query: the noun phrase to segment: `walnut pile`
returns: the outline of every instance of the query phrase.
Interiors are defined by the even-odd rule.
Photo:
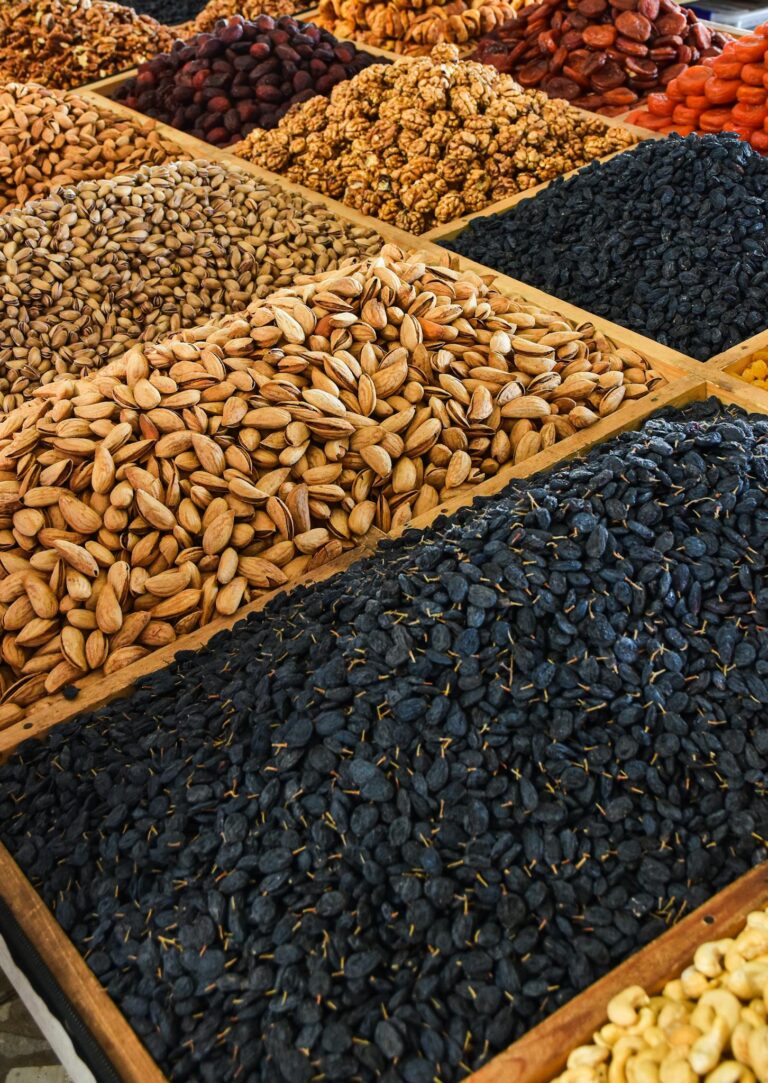
[[[410,55],[428,55],[434,45],[444,43],[463,44],[476,41],[513,17],[523,0],[376,0],[321,0],[315,21],[341,38],[347,37],[381,48]]]
[[[130,7],[103,0],[0,0],[0,77],[5,81],[33,82],[59,89],[71,89],[134,67],[142,61],[170,49],[176,34],[147,15],[139,15]]]
[[[634,136],[538,91],[524,91],[511,77],[479,62],[459,61],[457,46],[445,44],[434,47],[430,57],[402,59],[391,65],[374,65],[335,87],[329,99],[319,96],[293,108],[273,131],[254,130],[233,152],[375,217],[417,234],[559,175],[637,142]]]

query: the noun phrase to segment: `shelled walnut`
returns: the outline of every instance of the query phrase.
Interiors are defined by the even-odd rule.
[[[391,65],[374,65],[333,89],[330,99],[319,96],[294,109],[271,131],[255,131],[232,149],[239,155],[413,233],[420,233],[547,180],[637,142],[633,135],[536,91],[524,91],[512,78],[478,62],[460,61],[456,45],[437,45],[429,57],[403,59]]]

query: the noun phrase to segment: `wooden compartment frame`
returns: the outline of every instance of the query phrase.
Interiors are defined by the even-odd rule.
[[[691,960],[696,947],[706,940],[729,935],[738,929],[749,911],[768,904],[768,862],[755,868],[588,988],[467,1079],[470,1083],[546,1083],[563,1068],[570,1049],[587,1041],[604,1020],[607,1001],[625,985],[639,982],[655,992]],[[51,973],[113,1063],[124,1083],[168,1083],[121,1013],[4,846],[0,845],[0,897],[43,953]],[[473,499],[499,491],[511,477],[525,477],[549,469],[622,431],[639,427],[651,413],[664,406],[682,406],[713,395],[724,403],[734,403],[748,410],[768,414],[768,402],[759,404],[731,377],[711,379],[683,378],[635,403],[633,417],[625,416],[599,433],[589,430],[563,443],[562,455],[551,449],[476,487],[469,497],[449,502],[409,524],[423,529],[440,514],[450,514]],[[367,539],[366,544],[281,589],[264,596],[231,617],[211,624],[114,676],[90,690],[76,706],[67,704],[66,716],[42,719],[33,734],[39,737],[55,725],[127,693],[137,679],[171,661],[175,651],[203,646],[215,633],[264,608],[275,595],[299,585],[325,579],[371,553],[384,535],[377,531]],[[19,724],[0,734],[4,756],[30,735]]]

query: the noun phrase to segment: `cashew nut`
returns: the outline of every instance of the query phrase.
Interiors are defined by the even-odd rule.
[[[701,1075],[711,1072],[717,1065],[730,1035],[728,1025],[722,1017],[715,1015],[711,1028],[695,1042],[689,1054],[689,1062],[694,1071]]]
[[[642,987],[635,985],[627,988],[612,998],[608,1005],[607,1014],[610,1022],[622,1027],[633,1027],[638,1021],[637,1009],[648,1005],[650,999]]]
[[[729,1060],[723,1062],[712,1071],[706,1077],[705,1083],[754,1083],[754,1075],[749,1069],[733,1060]]]
[[[708,978],[714,978],[720,975],[723,971],[722,961],[734,942],[731,938],[727,938],[703,944],[696,951],[694,955],[694,967]]]
[[[660,1073],[660,1083],[698,1083],[698,1077],[685,1059],[675,1059],[668,1057],[661,1066]]]
[[[699,998],[710,986],[710,982],[705,974],[694,966],[685,969],[681,977],[681,983],[683,991],[687,997],[694,999]]]
[[[760,1083],[768,1083],[768,1026],[762,1026],[751,1031],[748,1043],[749,1063]]]
[[[743,1000],[750,1000],[764,996],[764,991],[768,985],[768,964],[757,962],[748,962],[740,966],[731,973],[727,975],[723,983],[725,988]]]
[[[716,1014],[725,1020],[729,1031],[733,1031],[739,1021],[741,1014],[741,1004],[734,994],[724,989],[712,989],[704,993],[699,1002],[700,1006],[707,1006],[712,1007]]]
[[[609,1053],[607,1049],[598,1047],[594,1045],[578,1047],[571,1052],[568,1058],[567,1065],[568,1069],[585,1068],[593,1068],[607,1061]]]

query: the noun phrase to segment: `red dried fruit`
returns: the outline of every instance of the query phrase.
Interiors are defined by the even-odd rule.
[[[561,98],[571,101],[579,97],[582,88],[572,79],[565,77],[554,76],[547,79],[542,86],[550,97],[557,98]]]
[[[601,68],[592,75],[592,83],[595,88],[604,91],[623,85],[626,81],[626,73],[615,61],[609,60]]]
[[[548,73],[548,64],[546,59],[540,59],[529,63],[522,67],[515,73],[517,81],[524,87],[530,87],[537,86]]]
[[[616,37],[616,28],[609,24],[586,27],[583,33],[583,41],[592,48],[603,49],[614,44]]]
[[[645,42],[650,38],[653,32],[653,25],[645,16],[637,12],[625,11],[616,18],[615,23],[617,30],[624,36],[638,42]]]

